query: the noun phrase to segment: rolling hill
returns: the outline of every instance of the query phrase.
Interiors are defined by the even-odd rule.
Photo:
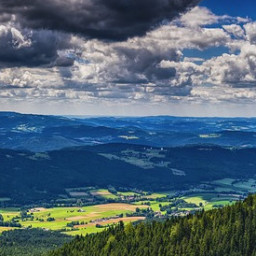
[[[0,148],[4,148],[18,150],[27,150],[35,152],[41,152],[61,149],[69,147],[117,143],[144,145],[156,147],[173,147],[200,144],[211,144],[220,146],[239,147],[256,147],[256,130],[255,119],[237,118],[230,119],[220,118],[197,118],[175,117],[162,116],[156,117],[140,117],[136,118],[120,117],[73,117],[51,116],[27,115],[9,112],[0,112]]]
[[[71,188],[93,186],[106,187],[110,185],[117,187],[137,188],[148,191],[164,191],[172,189],[183,189],[191,185],[198,184],[202,182],[225,178],[244,178],[253,177],[256,173],[256,149],[252,148],[238,149],[207,145],[190,146],[171,148],[156,148],[145,146],[126,144],[105,144],[105,145],[81,147],[69,148],[41,153],[35,153],[27,151],[17,151],[6,149],[0,149],[0,185],[0,198],[10,198],[15,202],[22,204],[36,201],[53,199],[65,194],[65,188]]]

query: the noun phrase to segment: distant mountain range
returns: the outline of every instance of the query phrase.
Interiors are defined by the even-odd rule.
[[[69,147],[115,143],[125,143],[150,146],[159,147],[171,147],[201,144],[209,144],[230,147],[256,147],[256,119],[234,118],[230,119],[224,118],[197,118],[175,117],[164,116],[154,117],[84,117],[86,118],[76,117],[46,116],[34,115],[26,115],[9,112],[0,112],[0,148],[25,150],[29,150],[35,152],[41,152]]]
[[[240,179],[254,177],[256,173],[256,119],[193,118],[165,117],[167,116],[134,118],[112,117],[83,118],[52,116],[28,115],[8,112],[1,112],[0,120],[0,198],[9,198],[18,203],[30,203],[35,201],[56,199],[65,195],[65,189],[89,186],[107,187],[111,185],[118,188],[136,188],[148,191],[154,191],[181,190],[190,186],[213,180],[225,178],[236,178]]]

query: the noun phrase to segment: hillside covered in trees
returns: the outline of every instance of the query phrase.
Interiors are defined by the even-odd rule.
[[[0,198],[9,198],[13,200],[9,203],[21,204],[25,204],[42,201],[47,201],[58,198],[60,194],[65,194],[65,188],[77,188],[91,186],[107,187],[111,185],[117,188],[121,187],[136,188],[148,191],[168,191],[174,189],[183,189],[191,185],[197,185],[203,182],[226,178],[249,178],[255,176],[256,156],[256,149],[252,148],[239,149],[225,148],[209,145],[203,145],[172,148],[155,148],[143,146],[126,144],[109,144],[97,146],[69,148],[60,150],[41,153],[34,153],[26,151],[16,151],[5,149],[0,149],[0,184]]]
[[[42,256],[47,255],[47,252],[57,248],[70,241],[71,241],[72,237],[53,231],[47,231],[40,229],[19,229],[21,230],[4,231],[0,236],[0,256]]]
[[[49,256],[62,256],[66,255],[71,256],[131,256],[194,256],[252,256],[256,255],[256,195],[251,195],[243,202],[238,202],[234,205],[218,209],[200,213],[182,218],[170,219],[163,222],[140,223],[136,226],[131,225],[125,226],[121,223],[117,226],[101,233],[84,237],[78,237],[73,241],[62,248],[50,253]]]

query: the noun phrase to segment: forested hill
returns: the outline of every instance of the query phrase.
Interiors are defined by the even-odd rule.
[[[232,206],[206,212],[199,213],[193,216],[169,220],[163,222],[141,223],[136,226],[129,225],[125,227],[121,223],[116,227],[95,235],[90,235],[84,238],[79,236],[73,241],[62,248],[50,254],[50,256],[62,256],[66,255],[71,256],[132,256],[212,256],[251,256],[256,255],[256,195],[248,197],[244,202],[239,202]]]
[[[0,149],[0,197],[10,198],[15,204],[30,203],[47,200],[56,199],[61,194],[65,194],[65,188],[76,188],[92,186],[106,187],[110,184],[116,188],[122,187],[136,188],[148,191],[167,191],[173,189],[183,189],[190,185],[197,185],[203,182],[211,181],[226,178],[247,178],[254,177],[256,168],[256,148],[237,149],[203,145],[161,149],[137,145],[123,144],[108,144],[98,146],[69,148],[60,150],[41,153],[34,153],[26,151],[16,151],[5,149]]]

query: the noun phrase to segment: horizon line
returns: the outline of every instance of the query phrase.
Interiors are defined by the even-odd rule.
[[[189,116],[183,115],[165,115],[167,114],[159,115],[110,115],[99,115],[79,114],[52,114],[32,113],[28,113],[13,111],[1,111],[0,109],[0,113],[5,113],[25,115],[47,116],[63,117],[70,118],[81,118],[79,119],[86,118],[135,118],[145,118],[160,117],[179,118],[186,118],[211,119],[215,119],[213,118],[220,119],[256,119],[256,116],[214,116],[216,115],[210,116],[197,116],[187,115]]]

